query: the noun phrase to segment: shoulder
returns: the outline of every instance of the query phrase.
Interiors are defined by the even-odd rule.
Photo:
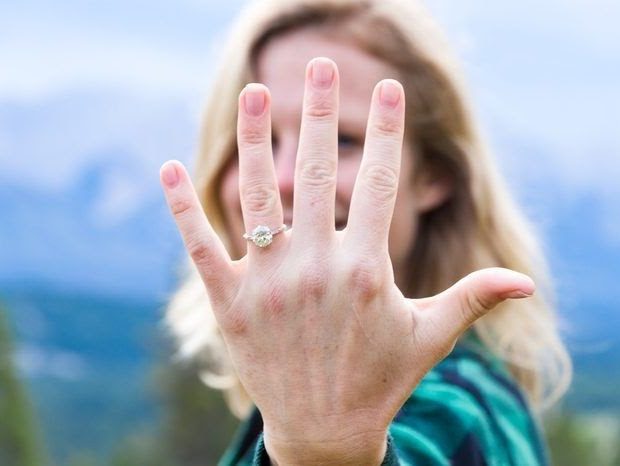
[[[427,374],[398,413],[390,429],[397,450],[405,456],[409,455],[413,459],[424,458],[437,464],[490,465],[546,465],[546,455],[537,422],[531,412],[525,397],[503,363],[482,346],[475,338],[469,338],[457,345],[451,354]]]

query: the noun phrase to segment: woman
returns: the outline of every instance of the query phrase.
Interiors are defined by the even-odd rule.
[[[559,339],[545,285],[544,263],[534,240],[483,147],[441,35],[416,2],[339,0],[281,0],[258,2],[241,18],[206,111],[194,189],[184,168],[174,160],[163,165],[160,176],[168,202],[195,266],[170,305],[168,320],[179,338],[181,352],[204,363],[203,381],[226,392],[231,409],[246,422],[221,464],[392,464],[535,465],[547,462],[537,426],[537,412],[562,394],[570,377],[570,362]]]

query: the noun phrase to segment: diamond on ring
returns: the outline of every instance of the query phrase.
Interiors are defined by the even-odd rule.
[[[260,225],[253,229],[250,234],[244,232],[243,238],[249,241],[251,241],[257,246],[263,248],[271,244],[273,240],[273,236],[279,233],[288,229],[287,225],[283,224],[280,228],[272,229],[266,226]]]

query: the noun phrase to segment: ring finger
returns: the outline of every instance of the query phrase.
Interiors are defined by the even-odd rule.
[[[283,214],[273,161],[271,142],[270,95],[265,85],[254,83],[247,85],[240,94],[237,131],[239,158],[239,188],[241,204],[246,230],[250,235],[255,228],[262,226],[272,230],[278,229],[282,224]],[[247,253],[252,256],[262,254],[262,248],[252,246]],[[274,236],[272,248],[277,247],[278,238]]]

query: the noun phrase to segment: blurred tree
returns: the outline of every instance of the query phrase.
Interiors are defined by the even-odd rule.
[[[158,359],[167,359],[166,363],[161,363],[154,373],[153,383],[161,403],[162,417],[157,426],[138,429],[119,446],[106,464],[113,466],[195,466],[216,465],[236,430],[238,422],[231,414],[226,406],[221,393],[208,388],[198,379],[196,366],[189,364],[170,364],[168,355],[164,358]],[[96,466],[98,463],[89,463],[85,457],[74,462],[70,466]]]
[[[551,457],[551,463],[556,466],[581,466],[585,465],[608,466],[620,466],[620,425],[617,419],[612,417],[582,413],[578,414],[574,413],[561,412],[553,414],[547,421],[545,430]]]
[[[164,450],[165,446],[161,442],[159,437],[152,433],[135,434],[126,439],[124,443],[119,447],[108,464],[111,466],[170,466],[175,464],[170,458],[168,452]]]
[[[23,466],[40,466],[45,464],[43,451],[33,419],[32,408],[24,388],[15,373],[12,362],[12,345],[3,306],[0,303],[0,465]]]
[[[89,453],[81,451],[82,452],[76,452],[72,453],[67,461],[67,466],[101,466],[101,463],[95,458],[94,454]]]
[[[196,367],[190,364],[174,364],[161,369],[158,378],[164,400],[165,411],[163,430],[164,441],[171,458],[170,464],[177,466],[200,466],[216,464],[233,435],[238,423],[226,406],[221,393],[207,388],[199,379]]]

